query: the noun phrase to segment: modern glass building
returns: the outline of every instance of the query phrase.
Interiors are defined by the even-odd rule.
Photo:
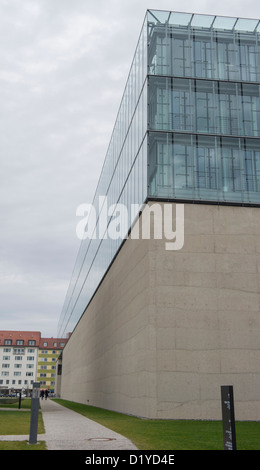
[[[95,195],[93,205],[98,215],[96,228],[92,236],[82,241],[61,315],[58,327],[58,336],[63,337],[75,327],[105,275],[143,205],[149,200],[236,205],[260,205],[260,20],[148,10],[144,22]],[[113,240],[106,232],[117,213],[116,204],[122,204],[128,208],[129,219],[125,227],[125,234]],[[114,214],[107,211],[114,204]],[[129,209],[135,203],[135,212]]]

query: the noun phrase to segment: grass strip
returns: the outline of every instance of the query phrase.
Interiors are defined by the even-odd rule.
[[[21,412],[17,410],[0,410],[0,435],[29,435],[30,431],[30,420],[31,412]],[[38,423],[38,434],[41,434],[45,432],[43,423],[42,414],[43,413],[39,412]]]
[[[40,450],[46,450],[46,445],[44,441],[40,441],[35,444],[32,445],[28,444],[28,441],[0,441],[0,450],[7,450],[11,451],[16,450],[31,450],[35,451]]]
[[[0,411],[2,407],[3,408],[18,409],[19,409],[19,400],[13,403],[1,403],[1,400],[0,403]],[[26,398],[21,400],[21,409],[25,409],[29,410],[31,407],[31,400],[30,398]]]
[[[222,421],[181,420],[159,420],[144,419],[96,407],[60,399],[55,399],[54,401],[95,421],[124,436],[129,439],[141,450],[223,450]],[[260,450],[260,422],[251,422],[236,422],[236,430],[237,446],[238,450]]]

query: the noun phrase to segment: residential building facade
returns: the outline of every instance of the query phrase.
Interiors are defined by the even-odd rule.
[[[82,241],[58,326],[58,336],[64,336],[68,330],[73,332],[62,354],[61,397],[150,418],[220,419],[220,385],[234,384],[238,419],[260,419],[259,320],[260,149],[260,20],[148,10],[142,29],[92,206],[97,223]],[[169,210],[176,215],[181,205],[184,212],[184,244],[177,250],[165,251],[166,235],[140,238],[131,236],[144,216],[147,208],[157,221],[154,205],[164,214]],[[118,237],[108,236],[121,206],[127,209],[128,220]],[[146,223],[152,226],[151,217]]]
[[[40,382],[42,388],[46,388],[55,394],[55,384],[56,364],[57,358],[64,347],[68,339],[41,338],[41,333],[34,331],[10,331],[0,330],[0,390],[5,391],[5,394],[14,391],[28,393],[32,390],[34,382]]]
[[[40,332],[5,331],[0,331],[0,364],[1,370],[0,385],[0,389],[13,390],[11,389],[27,391],[32,389],[33,382],[36,382],[37,372],[38,352],[40,341]]]
[[[41,338],[39,345],[38,359],[37,370],[37,382],[40,382],[40,388],[48,389],[51,393],[55,393],[56,389],[55,384],[56,380],[56,366],[58,358],[66,343],[68,339],[52,338]]]

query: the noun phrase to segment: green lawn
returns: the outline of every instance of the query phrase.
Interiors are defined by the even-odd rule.
[[[25,435],[30,433],[30,419],[31,413],[28,411],[8,410],[0,410],[0,435]],[[40,411],[38,421],[38,433],[40,434],[45,432],[41,413]]]
[[[56,402],[73,410],[119,433],[128,438],[141,450],[223,450],[222,421],[176,420],[157,420],[143,419],[99,408],[59,399],[55,399]],[[260,450],[260,422],[236,422],[236,428],[237,450]]]
[[[37,442],[37,444],[33,445],[28,444],[28,441],[0,441],[0,450],[12,450],[10,451],[17,450],[46,450],[46,446],[44,441]]]
[[[5,408],[18,409],[19,407],[19,400],[13,403],[2,403],[0,399],[0,411],[1,409],[1,408]],[[26,399],[22,399],[21,404],[21,409],[30,409],[31,407],[31,399],[29,398],[24,398]]]
[[[29,440],[30,428],[30,418],[31,414],[28,408],[29,403],[27,403],[27,410],[25,411],[15,409],[15,404],[12,404],[13,410],[0,410],[0,435],[28,435]],[[29,445],[26,440],[24,441],[0,441],[0,450],[44,450],[46,446],[45,447],[45,442],[39,442],[39,444]],[[43,413],[39,412],[38,423],[38,434],[41,434],[45,432],[42,418],[42,414]]]

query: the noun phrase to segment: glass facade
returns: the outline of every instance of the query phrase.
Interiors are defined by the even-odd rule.
[[[260,25],[259,20],[221,17],[172,12],[163,12],[149,11],[148,16],[148,91],[149,163],[149,186],[148,193],[150,198],[163,198],[179,200],[206,201],[222,203],[260,204]]]
[[[96,221],[99,231],[93,229],[93,237],[82,241],[61,315],[58,327],[58,337],[63,336],[73,329],[92,297],[120,247],[124,237],[113,239],[107,235],[109,227],[116,215],[118,204],[123,204],[128,210],[128,219],[124,230],[127,235],[134,217],[138,215],[139,209],[147,199],[167,199],[219,203],[260,204],[260,20],[235,18],[149,10],[146,15],[106,156],[94,199],[93,206],[98,217]],[[115,210],[107,216],[107,209],[113,206]],[[134,213],[129,209],[134,203],[136,208]]]
[[[105,160],[92,204],[96,218],[96,227],[93,231],[93,236],[82,240],[59,321],[57,334],[59,338],[72,331],[92,297],[123,241],[123,237],[111,238],[107,233],[109,226],[117,216],[117,205],[122,205],[127,208],[129,218],[126,225],[126,236],[131,225],[131,221],[137,216],[140,207],[147,196],[147,28],[143,27],[140,36],[120,106]],[[133,204],[137,205],[135,213],[130,209]]]

